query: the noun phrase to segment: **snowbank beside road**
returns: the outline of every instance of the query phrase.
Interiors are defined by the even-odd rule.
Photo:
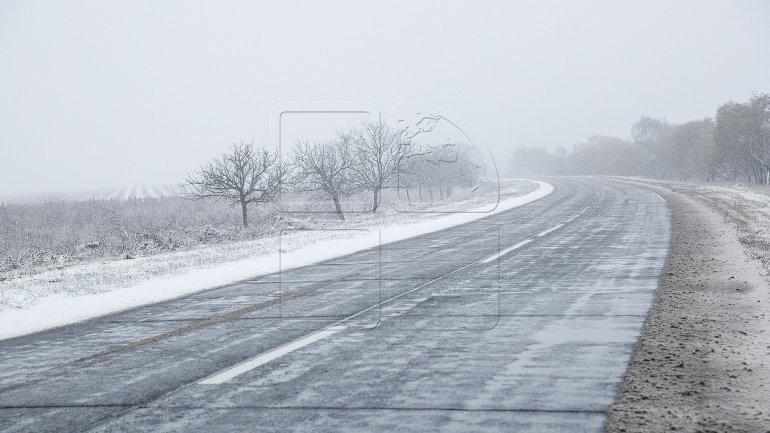
[[[24,308],[10,308],[0,311],[0,340],[72,323],[143,305],[150,304],[250,278],[310,264],[374,247],[382,243],[393,242],[441,230],[509,210],[545,197],[553,191],[553,186],[544,182],[536,182],[537,189],[525,194],[501,200],[493,211],[485,212],[489,204],[471,210],[479,213],[443,214],[428,213],[396,214],[385,223],[367,226],[354,224],[348,229],[298,231],[259,240],[204,248],[199,250],[162,254],[125,261],[114,261],[75,266],[0,283],[0,301],[4,297],[30,297]],[[52,295],[45,295],[45,287],[56,284],[69,288]],[[96,286],[88,289],[96,293],[83,293],[82,287]],[[106,292],[103,285],[113,287]]]

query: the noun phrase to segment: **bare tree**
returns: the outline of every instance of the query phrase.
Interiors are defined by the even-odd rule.
[[[299,141],[293,146],[294,185],[297,192],[316,194],[332,200],[337,214],[340,219],[344,220],[344,213],[340,202],[341,198],[348,196],[355,192],[351,169],[355,166],[349,137],[341,135],[336,142],[317,142]]]
[[[262,149],[255,150],[252,143],[241,142],[233,145],[230,151],[219,158],[215,158],[198,170],[189,174],[184,185],[190,188],[186,193],[189,197],[196,199],[210,198],[227,200],[234,206],[240,204],[242,212],[242,222],[245,229],[248,225],[248,217],[247,206],[252,203],[262,203],[275,201],[285,173],[278,160],[277,153]]]
[[[702,120],[698,120],[672,125],[664,138],[666,149],[665,157],[669,158],[672,166],[671,177],[687,181],[695,177],[705,180],[713,180],[716,162],[714,156],[715,151],[713,131],[714,125],[710,117]]]
[[[646,116],[642,116],[639,121],[633,124],[631,130],[631,136],[633,145],[632,154],[637,173],[632,174],[642,174],[658,178],[665,178],[669,176],[672,169],[671,161],[668,155],[668,147],[665,142],[671,126],[666,119],[656,119]]]
[[[729,102],[719,107],[716,118],[715,139],[722,158],[730,161],[734,172],[743,172],[748,178],[760,184],[770,184],[770,94],[754,94],[748,103],[741,103]]]
[[[381,203],[381,193],[383,189],[389,187],[391,182],[396,178],[404,158],[409,152],[410,141],[405,136],[404,130],[396,129],[381,118],[374,122],[365,122],[360,126],[349,131],[345,137],[353,144],[353,154],[355,161],[352,171],[354,175],[353,180],[358,189],[372,192],[372,212],[376,212]]]
[[[427,173],[424,170],[424,159],[413,157],[409,155],[403,158],[399,164],[399,168],[397,176],[397,182],[396,186],[399,198],[401,198],[401,191],[404,191],[409,204],[412,204],[412,199],[410,194],[410,190],[416,188],[419,195],[419,201],[423,202],[422,189],[426,182],[426,177]]]
[[[458,158],[455,169],[455,175],[453,178],[453,182],[460,187],[474,189],[478,188],[481,177],[484,171],[482,165],[473,157],[473,153],[470,147],[466,146],[461,146],[459,149]]]
[[[407,198],[411,204],[409,194],[409,188],[417,188],[420,201],[423,201],[423,188],[427,188],[430,201],[434,199],[433,188],[437,189],[441,199],[450,198],[454,187],[469,188],[476,188],[484,169],[471,155],[471,148],[461,143],[448,142],[440,145],[412,145],[413,152],[405,157],[399,169],[399,185],[407,190]]]

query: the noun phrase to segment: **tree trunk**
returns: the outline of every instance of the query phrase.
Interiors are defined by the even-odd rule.
[[[243,227],[246,228],[248,227],[247,206],[247,202],[243,201],[241,201],[242,215],[242,219]]]
[[[374,188],[373,191],[373,196],[372,213],[376,212],[380,204],[380,188]]]
[[[408,200],[408,204],[410,205],[412,204],[409,191],[409,188],[405,188],[406,194]]]
[[[333,196],[333,200],[335,205],[336,212],[338,216],[341,220],[345,220],[343,212],[340,204],[339,199],[337,196]]]

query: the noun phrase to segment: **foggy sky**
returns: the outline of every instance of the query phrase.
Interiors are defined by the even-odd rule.
[[[0,194],[134,185],[179,183],[188,171],[238,140],[268,143],[272,107],[283,102],[358,102],[373,105],[385,113],[393,104],[412,100],[436,105],[456,114],[470,135],[488,145],[503,167],[516,145],[569,146],[595,132],[628,137],[630,125],[643,114],[679,122],[713,115],[720,102],[749,99],[752,91],[770,92],[770,1],[527,2],[349,1],[83,1],[0,0]]]

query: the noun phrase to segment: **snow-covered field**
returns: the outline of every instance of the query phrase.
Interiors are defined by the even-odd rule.
[[[57,198],[50,201],[0,204],[0,281],[76,265],[111,260],[140,257],[198,249],[204,246],[262,239],[286,229],[335,225],[337,221],[330,201],[318,200],[314,197],[293,194],[282,198],[281,203],[252,206],[249,210],[249,228],[243,229],[240,208],[224,200],[191,200],[182,196],[132,198],[72,199]],[[456,188],[449,199],[438,193],[422,194],[412,191],[412,200],[401,190],[401,198],[393,189],[382,195],[382,210],[390,208],[411,212],[422,211],[437,206],[448,212],[463,210],[478,205],[497,193],[497,183],[485,180],[476,189]],[[343,204],[349,219],[361,222],[362,216],[370,207],[371,197],[362,192],[344,199]]]
[[[553,188],[548,183],[520,180],[505,180],[501,186],[501,200],[492,211],[487,212],[497,200],[497,194],[473,198],[466,206],[472,212],[458,213],[441,213],[457,208],[457,202],[423,209],[418,213],[404,213],[391,210],[357,216],[344,222],[324,221],[317,229],[286,231],[279,236],[269,236],[258,240],[211,245],[184,251],[156,254],[131,260],[109,260],[82,264],[20,276],[0,282],[0,339],[21,335],[183,295],[256,276],[275,272],[284,269],[301,266],[373,247],[381,243],[392,242],[443,229],[507,210],[549,195]]]
[[[121,200],[149,198],[156,198],[176,196],[180,194],[180,187],[176,185],[134,185],[128,186],[87,190],[64,191],[49,193],[0,195],[0,202],[13,203],[39,203],[51,201],[68,200]]]

